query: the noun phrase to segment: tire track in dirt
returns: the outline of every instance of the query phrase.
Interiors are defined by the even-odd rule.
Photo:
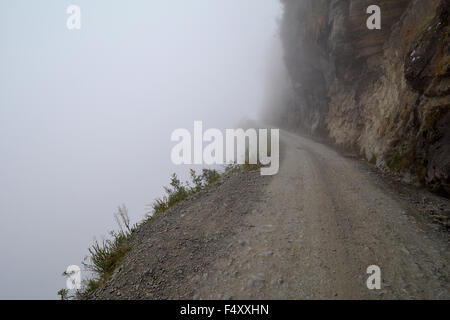
[[[217,184],[179,204],[150,223],[143,225],[132,237],[132,249],[106,286],[96,294],[96,298],[111,299],[358,299],[426,298],[449,299],[449,248],[448,235],[435,230],[405,199],[401,199],[386,182],[370,173],[358,160],[346,158],[327,146],[287,132],[281,132],[282,157],[279,173],[272,177],[261,177],[258,171],[237,173],[223,178]],[[379,265],[382,273],[382,290],[368,290],[366,286],[366,268],[373,264]]]

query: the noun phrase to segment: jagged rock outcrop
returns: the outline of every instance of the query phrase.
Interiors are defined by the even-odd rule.
[[[450,195],[450,93],[449,0],[348,0],[282,0],[285,9],[280,31],[284,49],[286,67],[292,82],[294,97],[286,107],[278,112],[282,124],[319,136],[331,138],[336,144],[352,149],[380,167],[400,173],[408,180],[422,183],[437,192]],[[369,30],[366,25],[368,6],[374,4],[381,8],[381,30]]]

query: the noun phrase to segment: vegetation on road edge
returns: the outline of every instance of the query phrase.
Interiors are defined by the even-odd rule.
[[[221,176],[226,175],[243,170],[255,170],[261,167],[258,165],[246,164],[242,165],[232,164],[225,167],[224,173],[220,173],[216,170],[212,169],[203,169],[201,174],[197,174],[192,168],[190,171],[190,181],[181,182],[174,172],[171,177],[169,186],[164,188],[166,194],[163,197],[155,199],[151,206],[151,209],[144,220],[131,226],[126,205],[119,206],[117,211],[114,215],[120,230],[109,232],[109,237],[101,241],[95,240],[92,246],[88,249],[89,255],[85,257],[84,267],[89,271],[93,273],[93,278],[82,281],[82,286],[72,297],[67,289],[62,289],[57,292],[62,300],[71,299],[88,299],[93,293],[104,285],[111,277],[113,273],[130,249],[129,240],[132,234],[142,225],[150,221],[159,215],[164,213],[178,203],[181,202],[190,196],[214,184]],[[64,272],[63,276],[71,276]]]

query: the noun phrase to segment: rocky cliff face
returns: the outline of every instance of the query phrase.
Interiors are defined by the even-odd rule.
[[[284,49],[285,62],[295,94],[289,104],[278,113],[282,125],[308,132],[313,135],[331,138],[337,144],[354,150],[378,166],[400,173],[408,180],[419,182],[438,192],[450,195],[450,93],[449,0],[282,0],[284,12],[280,31]],[[381,30],[369,30],[366,25],[368,6],[374,4],[381,8]]]

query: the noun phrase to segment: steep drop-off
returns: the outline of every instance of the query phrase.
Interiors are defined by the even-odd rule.
[[[450,195],[450,93],[449,0],[352,0],[348,1],[332,0],[282,0],[284,11],[280,29],[286,67],[290,77],[293,91],[288,103],[277,106],[276,114],[278,125],[317,136],[329,138],[338,145],[350,148],[381,168],[400,173],[407,180],[424,184],[434,191]],[[381,30],[369,30],[366,25],[368,6],[374,4],[381,8]]]
[[[140,225],[127,241],[130,248],[107,282],[96,290],[89,298],[100,299],[225,299],[249,300],[286,299],[449,299],[450,257],[448,230],[450,200],[401,183],[393,183],[380,177],[373,168],[353,157],[346,157],[325,145],[281,130],[280,134],[282,163],[278,174],[271,176],[261,176],[259,171],[233,170],[225,174],[215,183],[171,207],[167,211]],[[374,264],[381,268],[382,281],[381,290],[369,290],[367,286],[367,267]]]

